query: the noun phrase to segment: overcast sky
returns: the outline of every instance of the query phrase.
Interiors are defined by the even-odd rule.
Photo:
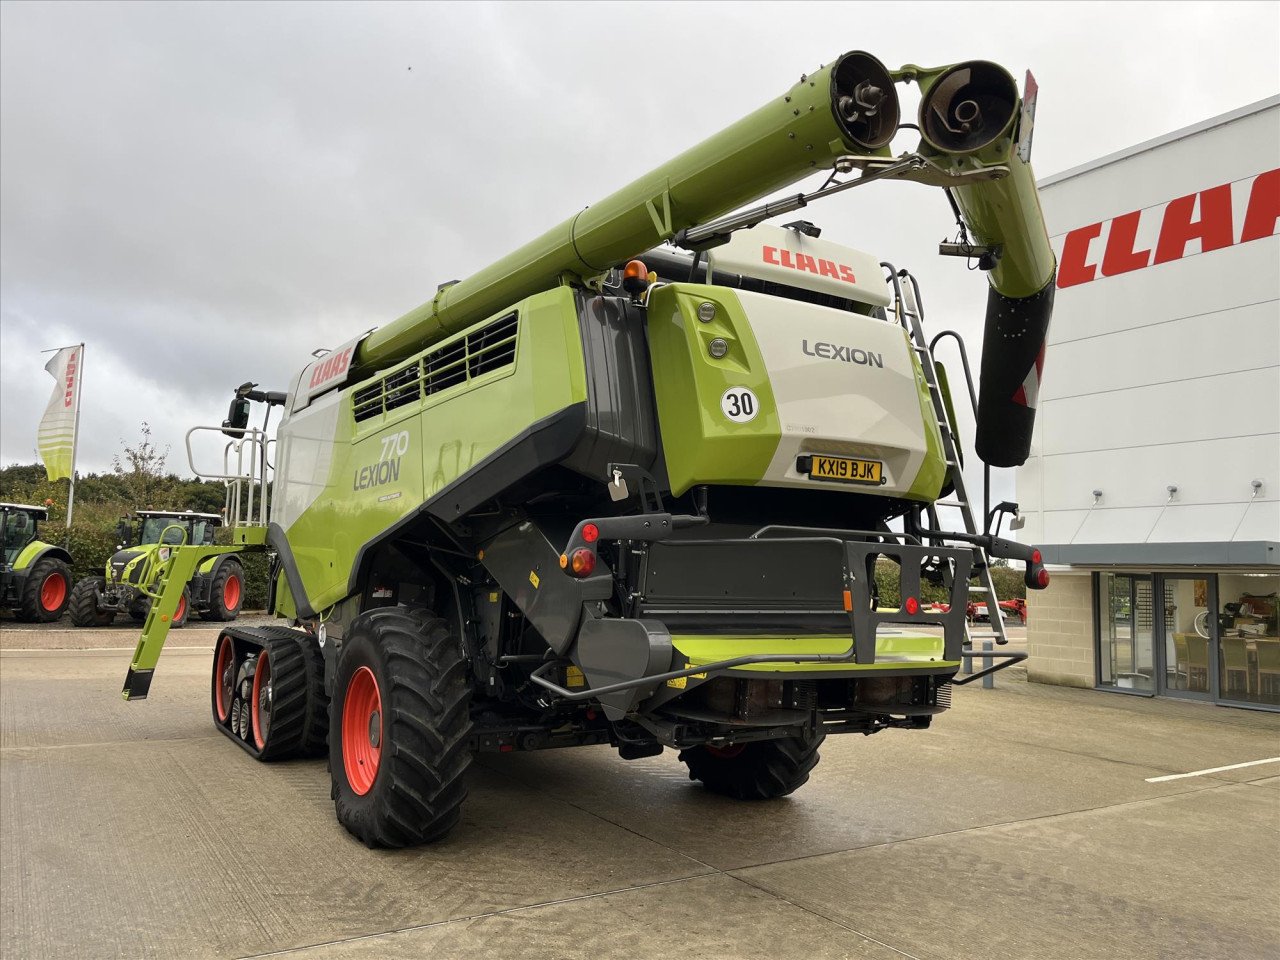
[[[0,462],[33,461],[37,423],[53,387],[39,350],[87,342],[79,468],[100,471],[148,419],[177,471],[187,473],[181,438],[191,424],[221,422],[233,387],[249,378],[280,390],[316,347],[332,346],[427,301],[441,281],[465,276],[786,90],[800,74],[852,48],[869,50],[891,67],[991,58],[1020,78],[1029,66],[1041,85],[1033,164],[1042,177],[1280,92],[1280,3],[1002,3],[426,4],[43,4],[0,2]],[[932,330],[955,327],[977,336],[985,302],[985,279],[935,251],[953,223],[940,190],[889,182],[857,190],[805,211],[833,239],[910,268],[921,280]],[[908,130],[893,144],[899,152],[915,146]]]

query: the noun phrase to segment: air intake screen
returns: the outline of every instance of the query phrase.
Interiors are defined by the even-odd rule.
[[[514,364],[519,315],[513,313],[468,334],[461,340],[439,348],[417,360],[388,374],[380,380],[356,391],[353,396],[353,415],[357,423],[465,383],[476,377]]]

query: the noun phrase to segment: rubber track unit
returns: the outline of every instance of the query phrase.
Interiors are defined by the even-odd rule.
[[[322,651],[316,639],[309,634],[293,632],[302,658],[307,687],[306,713],[297,755],[311,758],[325,756],[328,751],[330,701],[325,689],[325,663]]]
[[[689,767],[689,779],[701,781],[707,790],[741,800],[759,800],[772,799],[788,795],[806,783],[819,758],[818,750],[826,734],[820,731],[815,737],[794,737],[746,743],[739,753],[719,757],[701,745],[681,751],[678,759]]]
[[[87,577],[76,583],[71,593],[71,598],[68,610],[72,622],[76,627],[107,626],[115,620],[115,614],[111,611],[99,611],[97,601],[98,594],[105,586],[104,578]]]
[[[54,557],[45,557],[32,566],[22,587],[19,614],[23,622],[51,622],[59,620],[69,605],[68,598],[64,597],[61,607],[55,611],[46,610],[41,600],[42,587],[47,577],[54,572],[60,574],[63,578],[67,594],[70,595],[73,589],[71,571],[65,562]]]
[[[255,758],[264,762],[289,758],[300,754],[306,726],[308,703],[308,673],[299,643],[299,632],[285,627],[226,627],[219,634],[232,636],[235,644],[237,670],[247,657],[266,650],[271,670],[272,696],[272,717],[266,745],[260,750],[256,745],[252,731],[247,740],[240,737],[228,726],[218,721],[215,703],[211,702],[211,711],[216,727]],[[216,643],[212,669],[216,669],[217,647]]]
[[[472,760],[470,704],[471,689],[467,679],[468,664],[447,622],[421,609],[383,608],[363,614],[354,622],[346,640],[337,672],[330,732],[330,766],[337,817],[347,830],[370,847],[405,847],[440,839],[456,825],[466,793],[465,774]],[[347,781],[343,760],[341,711],[350,679],[364,665],[375,673],[383,710],[382,752],[377,776],[367,794],[357,795]]]

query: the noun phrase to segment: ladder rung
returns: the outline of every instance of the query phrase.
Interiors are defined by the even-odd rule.
[[[1001,634],[994,632],[989,633],[970,633],[969,635],[970,639],[989,639],[998,638],[1002,636]]]
[[[984,585],[969,585],[969,593],[986,593],[990,592],[988,587]]]
[[[941,507],[947,507],[966,508],[968,505],[966,501],[936,501],[934,506]]]

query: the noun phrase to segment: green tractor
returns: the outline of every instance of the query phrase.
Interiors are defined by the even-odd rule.
[[[214,543],[215,531],[223,523],[219,514],[142,510],[120,522],[117,531],[121,541],[116,552],[107,562],[103,576],[82,578],[71,592],[69,608],[72,622],[80,627],[109,625],[118,614],[127,614],[140,623],[145,621],[160,585],[169,568],[175,548],[187,546],[208,547]],[[232,555],[212,555],[198,566],[187,582],[169,626],[184,627],[192,611],[209,621],[231,621],[237,617],[243,604],[245,576],[242,564]]]
[[[965,491],[951,398],[913,276],[875,256],[831,241],[812,222],[765,223],[845,190],[899,179],[945,190],[959,235],[939,250],[986,272],[989,284],[980,401],[970,381],[979,456],[988,466],[1017,466],[1029,452],[1056,270],[1029,164],[1034,101],[1001,66],[981,61],[893,70],[859,50],[837,57],[739,121],[465,280],[442,284],[432,299],[392,323],[315,356],[281,392],[241,386],[220,429],[229,438],[224,462],[255,466],[202,473],[259,493],[256,510],[236,511],[232,545],[179,547],[124,681],[125,699],[145,698],[186,578],[218,552],[271,551],[270,607],[280,626],[224,628],[215,647],[209,693],[214,726],[257,760],[327,754],[338,821],[369,846],[403,846],[441,838],[458,822],[474,755],[609,743],[627,761],[674,750],[691,778],[710,791],[749,801],[783,797],[808,781],[826,736],[926,729],[950,704],[952,688],[1026,656],[973,646],[965,617],[972,570],[987,588],[992,557],[1025,562],[1028,588],[1048,584],[1039,550],[998,536],[1009,502],[990,510]],[[874,573],[879,557],[900,565],[900,605],[878,603]],[[901,123],[896,84],[916,84],[922,99],[917,123]],[[922,603],[922,582],[942,583],[951,599],[944,609]],[[958,678],[963,657],[989,661],[982,671]],[[778,198],[777,191],[813,175],[808,192]],[[248,426],[253,402],[265,404],[262,428]],[[900,133],[915,140],[904,153],[889,146]],[[275,441],[265,427],[279,408]]]
[[[67,609],[71,592],[71,557],[66,549],[37,540],[38,523],[47,519],[48,511],[44,507],[0,502],[0,535],[3,539],[3,557],[0,563],[0,605],[15,611],[18,619],[28,622],[52,622],[58,620]]]

